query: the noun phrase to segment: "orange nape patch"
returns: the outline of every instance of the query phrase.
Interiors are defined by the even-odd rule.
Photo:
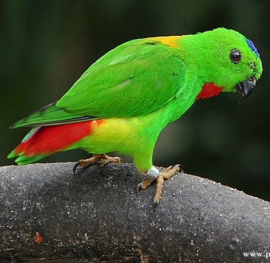
[[[178,40],[183,37],[185,36],[169,36],[167,37],[158,37],[150,38],[157,41],[163,44],[173,48],[179,47],[179,45]]]
[[[15,148],[14,152],[18,155],[22,154],[26,156],[44,155],[48,155],[53,153],[59,151],[66,149],[70,147],[75,143],[92,133],[96,127],[102,124],[103,120],[94,120],[82,122],[66,124],[50,126],[43,126],[39,128],[28,138]]]
[[[206,83],[202,88],[201,92],[198,95],[196,99],[196,101],[201,100],[199,99],[204,99],[218,95],[223,89],[222,87],[217,86],[213,83]]]

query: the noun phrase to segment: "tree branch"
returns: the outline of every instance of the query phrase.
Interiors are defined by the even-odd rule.
[[[261,262],[262,258],[245,257],[244,252],[257,252],[266,253],[263,258],[270,257],[270,228],[269,203],[209,180],[186,174],[179,173],[165,183],[162,202],[155,208],[153,205],[154,185],[138,194],[135,189],[141,177],[133,164],[109,164],[101,170],[97,164],[81,171],[76,177],[72,172],[73,163],[57,163],[55,164],[37,164],[22,166],[0,167],[0,262],[19,262],[23,262],[34,258],[41,259],[77,258],[90,262],[210,262]]]

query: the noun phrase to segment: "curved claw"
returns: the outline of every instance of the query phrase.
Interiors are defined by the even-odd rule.
[[[74,164],[76,165],[74,165],[72,170],[74,175],[76,174],[76,170],[80,163],[79,161]]]
[[[179,166],[179,172],[184,172],[183,166],[180,164],[175,164]]]
[[[154,197],[154,206],[157,206],[160,202],[160,198]]]
[[[139,193],[142,188],[142,182],[140,183],[136,186],[136,191],[139,195]]]
[[[179,168],[179,172],[183,172],[184,171],[182,165],[180,164],[174,164],[176,165],[172,165],[166,168],[165,170],[169,170],[173,168],[174,167],[178,166]]]
[[[99,163],[99,161],[91,162],[87,163],[87,160],[90,160],[88,159],[84,160],[81,160],[75,163],[75,166],[74,164],[72,171],[73,169],[73,173],[75,176],[77,168],[79,167],[86,168],[91,165]]]

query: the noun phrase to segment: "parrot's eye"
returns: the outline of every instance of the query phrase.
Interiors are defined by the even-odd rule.
[[[231,51],[230,56],[231,61],[236,64],[240,62],[242,57],[240,51],[237,50],[235,49]]]

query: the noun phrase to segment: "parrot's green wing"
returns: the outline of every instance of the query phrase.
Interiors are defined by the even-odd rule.
[[[117,47],[103,56],[84,73],[73,86],[56,104],[56,106],[71,114],[94,116],[101,118],[108,117],[129,117],[147,114],[161,108],[175,97],[180,87],[185,75],[186,66],[173,48],[161,43],[153,38],[149,38],[129,41]]]
[[[145,39],[132,40],[117,47],[104,55],[85,72],[65,95],[57,102],[44,107],[27,117],[15,123],[11,128],[16,128],[26,126],[44,126],[77,122],[106,117],[128,117],[145,115],[162,107],[174,98],[182,85],[181,84],[185,76],[186,66],[179,56],[176,49],[162,43],[154,38],[149,38]]]
[[[48,126],[52,125],[61,124],[71,123],[89,120],[92,119],[96,119],[95,117],[89,116],[84,116],[73,114],[68,113],[65,111],[55,106],[55,102],[42,108],[28,116],[18,121],[9,128],[16,128],[28,126],[33,126],[31,127],[40,126]]]

